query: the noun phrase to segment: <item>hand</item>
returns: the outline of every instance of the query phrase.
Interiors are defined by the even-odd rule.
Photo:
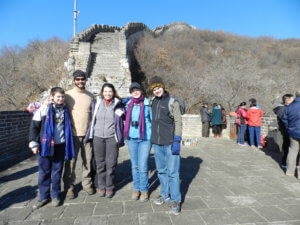
[[[171,148],[172,151],[172,155],[179,155],[180,153],[180,145],[182,138],[179,136],[174,136],[174,141]]]
[[[37,147],[35,147],[31,149],[33,153],[34,154],[38,154],[39,152],[39,148]]]

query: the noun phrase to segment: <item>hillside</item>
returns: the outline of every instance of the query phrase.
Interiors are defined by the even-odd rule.
[[[265,111],[270,112],[272,107],[280,102],[281,96],[286,93],[294,93],[300,86],[300,40],[294,39],[279,40],[268,37],[253,38],[240,36],[219,31],[215,32],[207,30],[199,30],[183,23],[174,23],[154,30],[154,34],[146,36],[140,40],[134,52],[140,72],[143,76],[140,77],[145,85],[152,76],[157,75],[163,77],[167,84],[170,88],[170,92],[176,94],[185,98],[189,112],[197,112],[201,102],[205,101],[211,103],[215,102],[223,104],[227,110],[234,110],[239,103],[243,101],[247,102],[249,98],[256,98]]]

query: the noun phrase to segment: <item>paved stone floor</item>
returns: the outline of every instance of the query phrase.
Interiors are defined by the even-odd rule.
[[[172,216],[167,213],[169,209],[167,205],[159,206],[154,205],[152,201],[159,194],[159,187],[152,153],[150,160],[150,174],[151,192],[150,201],[145,203],[130,200],[132,183],[130,173],[130,163],[126,147],[120,149],[120,153],[116,179],[117,187],[116,195],[110,200],[96,195],[88,196],[82,189],[80,184],[77,185],[78,197],[73,200],[65,200],[63,206],[57,207],[46,206],[38,210],[33,211],[32,206],[37,200],[38,196],[37,189],[37,163],[35,158],[28,159],[0,173],[0,224],[25,224],[36,225],[57,224],[61,225],[68,224],[103,224],[111,225],[115,224],[150,225],[194,225],[255,224],[300,225],[300,181],[295,178],[286,177],[277,162],[280,157],[278,153],[270,151],[261,151],[248,147],[240,147],[230,140],[209,138],[200,140],[199,147],[183,147],[181,157],[181,185],[183,198],[182,213],[178,216]]]

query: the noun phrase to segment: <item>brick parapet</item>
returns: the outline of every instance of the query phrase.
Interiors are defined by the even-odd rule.
[[[18,158],[21,154],[23,158],[26,155],[30,155],[30,152],[28,148],[28,134],[30,123],[32,116],[31,114],[25,111],[1,111],[0,114],[0,164],[5,163],[8,161]]]

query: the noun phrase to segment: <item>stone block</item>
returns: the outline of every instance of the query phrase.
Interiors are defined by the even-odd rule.
[[[123,212],[123,202],[104,202],[100,203],[97,203],[95,210],[93,215],[103,215],[122,214]]]
[[[139,225],[139,223],[138,214],[131,214],[127,215],[112,215],[108,216],[108,225],[118,225],[122,224],[131,225]]]
[[[73,204],[69,205],[63,214],[62,218],[63,217],[77,217],[88,216],[92,216],[93,211],[96,205],[97,204],[91,203],[85,203],[83,204]]]

